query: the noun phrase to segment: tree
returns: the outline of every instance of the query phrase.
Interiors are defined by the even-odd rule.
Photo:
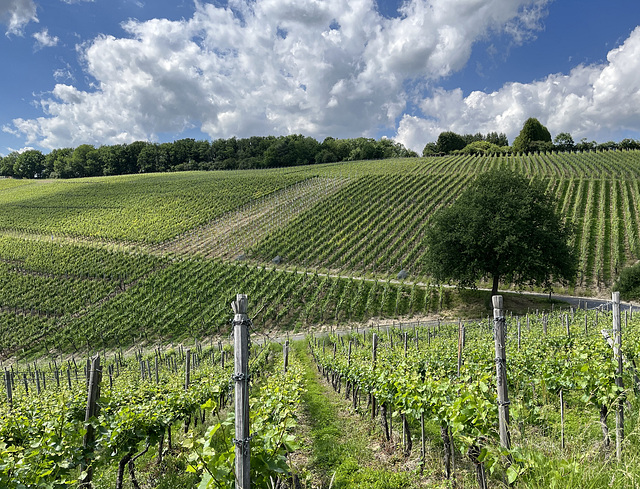
[[[564,132],[560,132],[562,133],[557,134],[554,140],[554,145],[558,151],[573,151],[575,147],[575,143],[570,133]]]
[[[423,157],[434,155],[438,153],[438,149],[436,143],[432,142],[428,142],[423,149],[422,154]]]
[[[436,144],[438,152],[448,154],[453,151],[463,149],[467,144],[464,138],[458,134],[450,131],[446,131],[439,134]]]
[[[483,277],[492,277],[492,295],[496,295],[500,280],[521,287],[525,285],[540,286],[550,291],[553,283],[557,282],[565,284],[575,279],[577,262],[575,251],[569,243],[573,233],[573,226],[555,213],[555,199],[545,192],[546,185],[539,180],[530,181],[523,175],[504,169],[498,169],[480,175],[459,197],[451,206],[442,209],[435,214],[426,236],[425,268],[439,281],[453,280],[463,287],[474,287],[476,282]]]
[[[613,291],[619,291],[624,296],[625,300],[635,300],[640,299],[640,263],[636,263],[635,265],[623,269],[613,287]]]
[[[41,177],[45,166],[45,157],[39,150],[27,150],[17,156],[13,169],[14,176],[18,178],[26,178],[31,179]]]
[[[479,154],[483,155],[496,154],[501,154],[505,152],[504,148],[496,145],[487,141],[479,140],[471,143],[466,146],[462,150],[458,150],[453,153],[460,154],[470,154],[474,155]]]
[[[551,143],[551,136],[547,128],[540,123],[536,118],[529,118],[525,122],[521,131],[517,137],[514,140],[512,148],[516,152],[524,152],[524,153],[542,148],[553,147],[539,143],[544,142]]]
[[[18,157],[19,153],[14,151],[10,153],[6,156],[4,158],[0,158],[0,176],[10,177],[14,175],[14,167]]]

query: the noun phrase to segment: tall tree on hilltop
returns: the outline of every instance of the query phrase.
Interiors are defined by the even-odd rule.
[[[553,149],[552,141],[550,133],[547,128],[540,123],[537,118],[529,118],[524,124],[522,129],[517,137],[514,139],[512,149],[516,152],[526,152],[538,150],[548,150]]]

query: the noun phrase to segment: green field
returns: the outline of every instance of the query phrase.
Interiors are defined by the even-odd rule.
[[[0,180],[0,282],[3,291],[0,300],[0,354],[4,359],[16,354],[36,355],[129,345],[139,340],[163,342],[224,332],[228,299],[241,290],[250,294],[262,328],[302,330],[314,325],[428,314],[440,307],[447,293],[436,287],[417,288],[414,283],[430,283],[422,263],[423,237],[433,211],[452,201],[478,173],[503,165],[544,180],[557,199],[559,212],[576,224],[575,245],[579,248],[580,264],[574,287],[564,291],[584,295],[606,294],[623,267],[639,259],[640,151],[613,152],[486,157],[460,156],[356,162],[259,171],[195,172],[45,181]],[[393,282],[401,269],[410,274],[404,286]]]
[[[451,203],[479,173],[502,166],[542,179],[557,199],[558,210],[575,224],[580,263],[574,285],[563,292],[606,298],[620,270],[640,259],[640,150],[592,153],[486,157],[460,156],[355,162],[259,171],[169,173],[54,181],[0,180],[0,360],[13,380],[14,399],[0,401],[0,485],[18,488],[24,483],[74,488],[86,456],[96,467],[94,487],[113,487],[118,466],[140,453],[137,469],[146,487],[193,487],[214,474],[232,485],[233,440],[223,413],[231,369],[215,344],[229,340],[231,303],[238,292],[249,295],[255,375],[266,372],[253,408],[259,439],[252,451],[269,446],[258,470],[266,488],[274,471],[293,466],[285,452],[303,453],[296,470],[307,487],[452,487],[476,487],[474,471],[483,460],[491,487],[507,487],[505,480],[515,480],[516,487],[635,487],[637,483],[638,412],[634,370],[624,367],[625,398],[620,396],[612,354],[599,329],[611,329],[611,314],[598,311],[522,315],[522,338],[515,317],[509,317],[509,389],[512,396],[512,468],[505,466],[496,429],[495,358],[485,292],[458,292],[432,282],[423,267],[424,237],[434,211]],[[82,369],[86,358],[99,351],[104,362],[97,449],[88,455],[81,450],[86,383]],[[281,357],[270,358],[266,340],[292,333],[324,332],[335,328],[352,332],[346,336],[324,335],[297,344],[289,378],[280,374]],[[623,461],[615,462],[614,412],[624,398],[627,419]],[[624,354],[632,360],[640,353],[637,314],[624,323]],[[453,309],[467,315],[465,347],[459,341],[459,325],[424,323],[426,318],[444,317]],[[447,432],[456,455],[452,478],[446,478],[442,457]],[[193,345],[193,385],[184,388],[185,351],[180,343]],[[177,448],[166,451],[171,466],[158,461],[172,427]],[[537,303],[504,295],[524,314]],[[372,367],[371,349],[376,327],[380,343],[377,368]],[[384,407],[372,422],[369,404],[374,398]],[[408,451],[402,433],[412,433],[414,448]],[[600,423],[604,412],[612,431],[606,435]],[[207,429],[194,425],[210,413]],[[426,453],[417,448],[424,432]],[[408,273],[407,280],[396,280],[401,269]]]

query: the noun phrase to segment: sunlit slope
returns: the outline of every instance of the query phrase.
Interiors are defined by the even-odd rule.
[[[356,162],[261,171],[205,172],[125,176],[61,181],[0,181],[0,357],[57,351],[76,352],[129,345],[139,341],[166,341],[227,331],[228,303],[238,291],[251,294],[258,328],[305,328],[312,325],[432,312],[441,302],[440,289],[419,289],[413,282],[429,282],[421,261],[425,250],[423,239],[433,211],[454,201],[477,174],[502,165],[544,180],[558,202],[558,210],[576,225],[575,242],[580,258],[576,292],[589,293],[605,292],[623,267],[639,259],[640,151],[488,157],[465,156]],[[408,273],[407,284],[400,286],[389,282],[403,269]],[[373,281],[355,280],[363,276]]]

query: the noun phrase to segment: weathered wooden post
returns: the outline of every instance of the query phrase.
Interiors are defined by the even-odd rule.
[[[95,435],[93,426],[90,422],[91,418],[96,417],[99,412],[99,406],[97,402],[100,395],[100,385],[102,374],[100,363],[100,356],[96,355],[91,361],[89,368],[88,375],[89,380],[88,387],[88,397],[85,415],[85,427],[86,431],[83,438],[83,446],[85,450],[89,448],[93,445]],[[80,467],[87,473],[81,483],[81,487],[91,487],[91,482],[93,474],[93,466],[85,460]]]
[[[187,349],[186,351],[185,362],[185,391],[188,390],[190,383],[191,361],[191,349]]]
[[[283,348],[283,359],[284,367],[283,369],[285,374],[286,374],[288,367],[288,363],[289,345],[289,341],[287,340]]]
[[[249,355],[248,338],[249,319],[247,315],[248,297],[244,294],[238,294],[236,300],[231,305],[234,312],[233,326],[234,336],[234,368],[235,372],[233,376],[235,383],[235,436],[234,440],[235,448],[236,489],[250,489],[250,447],[249,424],[249,378],[248,359]]]
[[[463,326],[460,319],[458,321],[458,345],[457,368],[457,375],[459,378],[462,362],[463,340]]]
[[[375,332],[372,337],[372,370],[374,373],[376,368],[377,352],[378,335]],[[372,408],[371,419],[375,419],[377,409],[375,396],[371,393],[371,404]]]
[[[506,348],[505,319],[503,315],[503,298],[500,294],[492,297],[494,312],[494,332],[496,361],[497,391],[499,415],[499,425],[500,443],[503,448],[510,449],[509,416],[509,402],[507,386],[506,369]]]
[[[622,376],[623,370],[623,361],[621,349],[622,345],[621,330],[620,301],[620,292],[612,292],[613,312],[613,325],[614,347],[614,358],[618,362],[615,383],[619,390],[618,395],[618,404],[616,412],[616,455],[619,462],[622,458],[622,442],[624,438],[624,395],[623,388],[624,388]]]
[[[10,371],[5,368],[5,381],[7,397],[7,400],[10,408],[12,408],[12,389],[11,376]]]

